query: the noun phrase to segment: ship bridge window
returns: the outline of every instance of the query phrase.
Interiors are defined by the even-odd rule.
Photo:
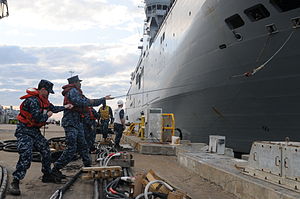
[[[261,20],[262,19],[269,17],[270,15],[269,11],[263,6],[265,5],[259,4],[257,5],[256,5],[252,7],[245,10],[244,12],[249,18],[252,22]]]
[[[236,14],[226,19],[225,20],[226,23],[231,30],[237,29],[238,28],[244,25],[245,24],[243,20],[240,16],[239,14]]]
[[[149,6],[147,7],[148,11],[151,11],[151,6]]]
[[[162,5],[157,5],[157,9],[160,10],[162,9]]]
[[[163,6],[163,10],[167,10],[168,7],[165,5]]]
[[[280,12],[284,12],[299,8],[300,8],[300,1],[298,0],[270,0],[270,3],[274,5]]]

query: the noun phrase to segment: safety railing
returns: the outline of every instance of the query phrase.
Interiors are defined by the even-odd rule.
[[[172,138],[170,137],[175,135],[175,119],[174,114],[170,113],[165,113],[163,114],[162,115],[162,132],[161,141],[165,142],[167,141],[171,141]],[[171,136],[170,135],[171,133]]]

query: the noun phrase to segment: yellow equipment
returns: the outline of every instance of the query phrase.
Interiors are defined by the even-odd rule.
[[[171,142],[172,136],[174,136],[175,132],[175,119],[174,114],[170,113],[164,113],[166,114],[162,114],[162,126],[161,128],[162,136],[160,139],[161,142]],[[145,121],[145,117],[144,115],[140,117],[141,122],[139,123],[131,123],[129,127],[125,132],[125,135],[131,136],[135,136],[133,135],[140,137],[143,141],[145,138],[145,127],[146,123]],[[138,126],[138,130],[136,134],[135,130],[136,126]]]

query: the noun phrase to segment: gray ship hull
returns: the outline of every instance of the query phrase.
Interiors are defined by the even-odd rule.
[[[142,74],[140,90],[137,88],[135,80],[132,84],[126,106],[130,121],[134,121],[138,116],[140,111],[150,107],[156,107],[163,108],[163,112],[170,112],[175,114],[176,126],[183,131],[184,139],[189,139],[193,142],[207,142],[210,134],[226,135],[226,145],[240,152],[248,152],[254,140],[283,140],[287,137],[295,142],[300,140],[300,96],[300,69],[299,65],[300,47],[300,30],[292,27],[291,19],[300,16],[299,8],[283,13],[279,12],[267,1],[260,1],[216,0],[195,2],[182,0],[176,3],[158,33],[155,41],[138,66],[136,73]],[[245,17],[244,10],[256,4],[262,4],[270,11],[270,16],[260,21],[252,22]],[[246,24],[234,30],[243,37],[238,41],[223,20],[237,13],[241,14]],[[252,76],[235,76],[253,70],[269,60],[268,64]],[[276,24],[277,33],[269,34],[265,28],[270,24]],[[162,34],[167,34],[165,43],[160,42],[159,39]],[[190,18],[182,16],[190,11],[194,16]],[[138,92],[144,92],[143,94],[129,96]],[[227,45],[221,50],[220,45]]]

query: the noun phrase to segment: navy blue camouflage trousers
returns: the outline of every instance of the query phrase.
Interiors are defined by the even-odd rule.
[[[91,151],[95,150],[95,146],[94,145],[96,136],[96,132],[95,125],[93,125],[85,124],[84,126],[84,130],[85,138],[89,151]]]
[[[101,130],[103,138],[107,138],[108,136],[108,132],[109,120],[101,120]]]
[[[116,123],[114,124],[115,140],[115,145],[119,145],[119,144],[121,140],[124,128],[123,125]]]
[[[21,130],[17,128],[15,135],[17,138],[17,147],[19,155],[19,159],[16,166],[16,170],[12,174],[14,179],[21,180],[25,177],[26,172],[30,167],[32,160],[32,155],[33,147],[36,151],[40,152],[42,159],[42,167],[41,171],[45,174],[50,174],[51,172],[51,160],[50,151],[47,139],[41,134],[40,130],[35,128],[31,130],[29,129],[31,128],[24,128]]]
[[[64,127],[66,138],[66,143],[67,147],[60,157],[54,164],[54,168],[59,170],[60,169],[61,169],[73,160],[75,153],[76,155],[77,150],[81,156],[84,166],[90,166],[91,164],[91,160],[88,149],[86,141],[84,135],[84,131],[82,123],[81,123],[78,128],[71,126]]]

